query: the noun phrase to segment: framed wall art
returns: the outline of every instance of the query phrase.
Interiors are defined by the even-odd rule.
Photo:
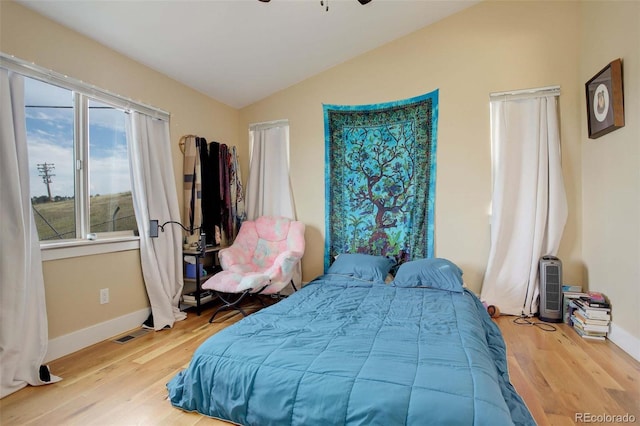
[[[622,70],[622,63],[621,59],[616,59],[610,63],[588,81],[585,85],[587,110],[588,132],[588,138],[595,139],[621,127],[625,125],[624,114],[623,87]]]

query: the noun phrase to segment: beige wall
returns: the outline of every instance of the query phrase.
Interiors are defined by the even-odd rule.
[[[43,262],[46,291],[46,304],[48,316],[49,338],[60,337],[93,325],[126,315],[148,306],[148,300],[142,280],[139,251],[128,251]],[[103,288],[109,288],[110,303],[99,305],[99,291]]]
[[[194,134],[236,146],[238,139],[238,111],[203,95],[64,27],[57,24],[11,1],[3,0],[0,4],[0,50],[6,53],[132,99],[171,112],[170,128],[177,189],[181,191],[182,157],[178,147],[179,137],[185,134]],[[138,250],[45,262],[44,269],[49,325],[49,337],[53,338],[143,309],[148,305],[140,268]],[[99,288],[110,288],[110,304],[99,305]]]
[[[292,179],[298,218],[307,224],[307,249],[303,262],[304,279],[308,281],[322,272],[324,232],[324,137],[322,104],[368,104],[406,98],[439,89],[439,107],[436,203],[436,256],[450,258],[463,268],[465,280],[473,291],[480,291],[489,251],[489,208],[491,197],[489,94],[493,92],[556,85],[561,85],[561,104],[563,163],[570,213],[560,252],[567,282],[583,282],[584,274],[580,251],[581,207],[580,115],[581,85],[575,80],[578,73],[579,29],[579,3],[575,2],[486,2],[478,5],[327,71],[241,110],[240,126],[245,129],[249,123],[281,118],[290,119]]]
[[[615,58],[622,58],[623,64],[625,127],[594,140],[588,138],[586,118],[585,95],[581,96],[580,103],[585,112],[581,114],[582,173],[583,189],[583,256],[586,269],[586,280],[590,289],[602,291],[610,297],[613,306],[612,315],[614,323],[636,338],[640,338],[640,219],[640,2],[584,2],[582,8],[582,40],[579,82],[583,84]],[[640,356],[640,349],[636,344],[636,356]]]

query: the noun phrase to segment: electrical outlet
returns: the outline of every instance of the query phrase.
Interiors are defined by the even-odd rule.
[[[103,288],[105,289],[100,289],[100,304],[104,304],[109,303],[109,289],[107,288]]]

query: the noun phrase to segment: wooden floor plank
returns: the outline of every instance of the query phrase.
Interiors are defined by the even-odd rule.
[[[539,399],[536,397],[538,389],[533,382],[529,380],[523,371],[520,367],[519,363],[515,360],[513,356],[508,356],[509,373],[511,382],[525,402],[529,410],[534,418],[542,419],[546,418],[544,407]],[[538,422],[538,426],[545,426],[550,425],[550,423],[542,422]]]
[[[609,415],[620,415],[629,414],[640,422],[640,363],[609,341],[600,342],[583,339],[566,324],[552,324],[556,331],[546,332],[535,326],[518,325],[514,323],[515,317],[503,316],[496,320],[505,338],[510,372],[515,372],[512,382],[527,404],[538,424],[564,425],[581,424],[577,417],[581,413]],[[539,402],[544,409],[543,415],[535,408]],[[528,377],[528,384],[520,376]]]

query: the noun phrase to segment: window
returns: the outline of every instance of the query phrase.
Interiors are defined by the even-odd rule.
[[[41,241],[79,240],[88,239],[88,234],[96,234],[100,237],[110,236],[133,235],[137,230],[132,199],[125,125],[128,118],[125,111],[110,105],[102,100],[34,79],[25,77],[25,107],[30,177],[30,190],[36,224]]]

